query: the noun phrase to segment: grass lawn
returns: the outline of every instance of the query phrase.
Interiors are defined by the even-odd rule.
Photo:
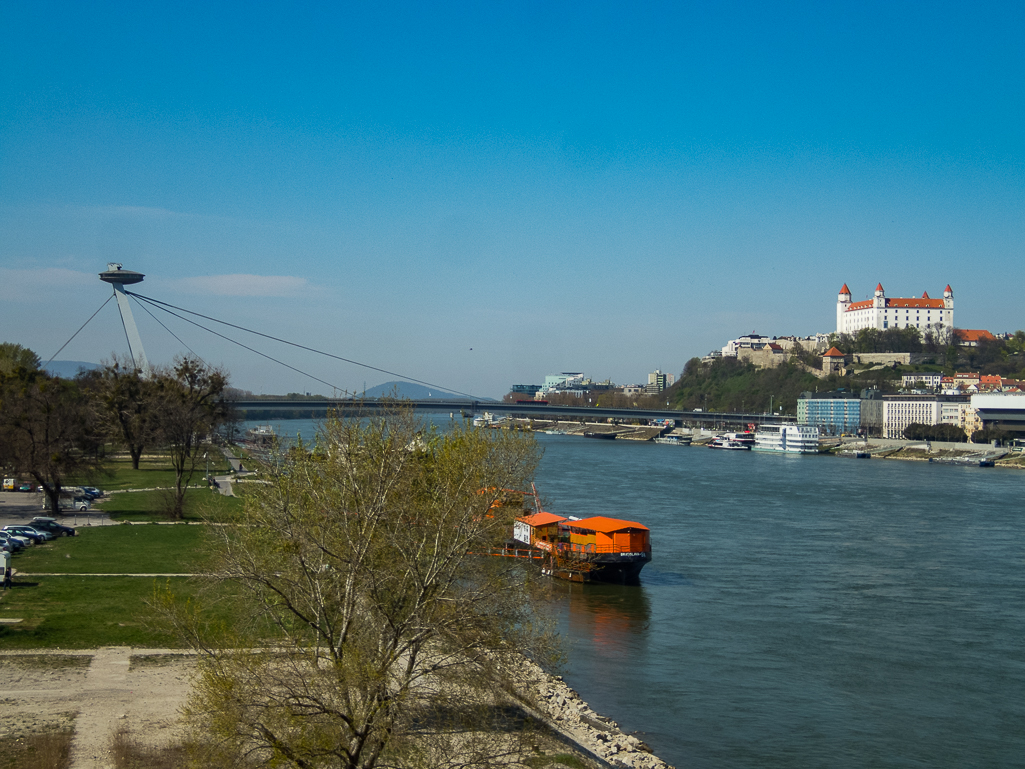
[[[195,595],[204,582],[185,578],[84,576],[93,573],[191,573],[201,569],[205,540],[211,535],[209,527],[198,525],[122,525],[81,529],[79,537],[58,539],[29,549],[14,558],[14,568],[20,572],[12,589],[0,593],[0,618],[22,618],[21,624],[0,624],[0,646],[9,649],[44,648],[95,648],[112,644],[154,648],[180,648],[180,642],[150,606],[156,596],[168,589],[185,599]],[[56,573],[61,576],[31,576],[35,573]]]
[[[153,452],[142,455],[139,470],[133,470],[130,457],[120,455],[105,460],[103,470],[88,476],[72,478],[64,485],[93,485],[105,490],[116,490],[163,487],[173,486],[175,482],[175,474],[166,454]],[[220,449],[211,448],[209,452],[211,473],[217,475],[230,473],[230,466]],[[192,483],[200,483],[206,471],[206,463],[201,457],[192,479]]]
[[[43,544],[28,548],[13,558],[13,566],[18,572],[37,573],[83,574],[106,573],[195,573],[203,570],[205,542],[211,535],[210,527],[202,525],[126,525],[79,527],[77,537],[62,537]]]
[[[168,491],[148,491],[146,492],[126,492],[113,495],[96,504],[94,509],[107,513],[115,520],[136,521],[162,521],[168,519],[164,512],[168,506]],[[205,488],[188,490],[185,499],[185,520],[197,522],[209,520],[217,521],[223,520],[241,509],[243,503],[240,497],[225,497],[216,492]],[[236,486],[236,493],[242,493],[242,489]]]
[[[177,648],[181,644],[168,627],[163,627],[149,605],[159,591],[167,587],[180,594],[190,594],[196,587],[186,578],[89,577],[70,576],[27,578],[15,581],[15,586],[0,596],[0,618],[22,618],[23,622],[13,625],[0,625],[0,645],[7,649],[46,648],[74,649],[118,645],[164,648]]]

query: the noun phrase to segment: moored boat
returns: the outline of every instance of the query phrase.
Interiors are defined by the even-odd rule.
[[[690,446],[692,442],[692,436],[688,435],[684,436],[678,435],[671,435],[667,436],[660,436],[653,439],[653,443],[664,445],[686,446]]]
[[[608,582],[637,585],[641,569],[651,560],[650,530],[638,522],[599,516],[581,519],[540,511],[516,518],[513,528],[513,539],[507,546],[504,555],[516,555],[525,548],[526,554],[521,556],[539,560],[544,574],[573,582]],[[536,490],[533,496],[537,500]]]
[[[783,424],[761,425],[756,433],[754,450],[758,451],[809,454],[819,453],[819,427],[811,425]]]
[[[709,448],[725,450],[740,450],[744,451],[751,450],[751,446],[743,442],[727,438],[724,436],[718,436],[707,444]]]

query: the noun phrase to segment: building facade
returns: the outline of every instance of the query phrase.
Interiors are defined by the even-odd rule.
[[[646,389],[646,394],[657,394],[662,392],[672,386],[675,381],[675,375],[664,373],[657,369],[653,372],[649,373],[648,378],[648,383]]]
[[[854,434],[859,433],[878,434],[882,424],[882,402],[879,390],[862,390],[860,395],[845,391],[819,393],[803,392],[797,402],[797,423],[818,426],[823,434],[830,435]]]
[[[878,283],[872,299],[853,302],[849,288],[845,283],[837,296],[837,333],[854,334],[860,330],[870,328],[879,329],[916,327],[923,331],[930,327],[953,331],[953,293],[949,284],[945,288],[942,299],[931,299],[926,291],[921,298],[886,298],[882,285]]]
[[[926,395],[902,394],[883,396],[883,422],[882,429],[883,437],[899,439],[904,437],[904,430],[911,424],[936,425],[944,423],[944,407],[947,407],[946,413],[949,420],[956,410],[951,408],[951,404],[968,403],[966,396],[944,395]]]

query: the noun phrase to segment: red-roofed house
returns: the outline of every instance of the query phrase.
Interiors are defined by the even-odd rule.
[[[997,338],[987,330],[955,329],[954,332],[960,346],[976,347],[981,340],[994,340]]]
[[[837,308],[837,333],[853,334],[862,329],[869,328],[879,329],[916,327],[924,331],[929,327],[953,329],[953,294],[949,284],[945,288],[942,299],[931,299],[925,291],[921,298],[886,298],[881,282],[876,288],[873,299],[853,302],[848,285],[844,284],[838,295]]]

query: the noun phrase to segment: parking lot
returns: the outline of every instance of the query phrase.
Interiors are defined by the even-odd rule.
[[[43,494],[36,492],[18,492],[2,491],[0,495],[0,526],[16,524],[27,524],[33,517],[53,514],[42,509]],[[109,516],[94,508],[90,511],[85,513],[70,511],[54,516],[61,524],[74,527],[96,525],[103,525],[109,522]]]

